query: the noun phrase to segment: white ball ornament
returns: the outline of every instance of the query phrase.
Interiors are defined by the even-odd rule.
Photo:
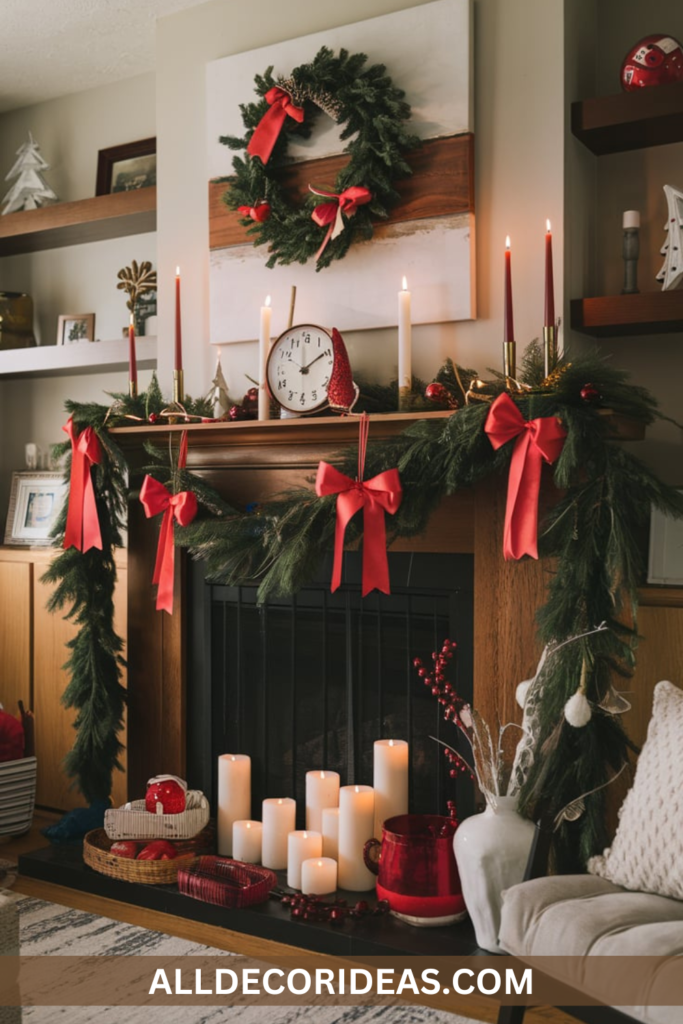
[[[592,717],[592,711],[589,702],[583,692],[577,691],[566,703],[564,709],[564,716],[568,724],[575,728],[581,728],[587,725]]]
[[[516,700],[520,708],[524,709],[528,696],[531,685],[534,681],[533,678],[519,683],[516,690]]]

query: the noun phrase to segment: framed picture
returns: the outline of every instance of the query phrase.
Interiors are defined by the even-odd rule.
[[[156,138],[151,138],[107,148],[99,151],[96,190],[97,196],[119,192],[135,190],[156,185]]]
[[[4,541],[8,545],[46,545],[50,543],[50,534],[61,509],[67,493],[67,488],[62,472],[15,472],[12,476],[11,492]]]
[[[57,345],[70,345],[86,341],[91,343],[95,338],[95,313],[87,314],[66,314],[59,316],[57,338]]]
[[[653,507],[651,515],[648,572],[647,583],[656,585],[683,586],[683,522],[667,515]]]

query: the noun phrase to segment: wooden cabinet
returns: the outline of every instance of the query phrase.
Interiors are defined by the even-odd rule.
[[[8,710],[15,711],[18,698],[34,709],[36,720],[36,751],[38,759],[37,805],[61,811],[84,805],[84,799],[74,790],[62,767],[63,758],[73,744],[75,711],[63,707],[61,698],[68,679],[63,667],[68,657],[67,643],[75,634],[76,628],[71,621],[46,610],[51,588],[40,580],[54,553],[49,550],[28,550],[0,547],[0,664],[2,668],[0,679],[0,700]],[[127,560],[125,552],[119,552],[117,558],[119,580],[115,610],[117,632],[125,639],[127,635]],[[126,774],[116,772],[114,779],[113,801],[118,805],[126,800]],[[122,764],[126,764],[124,751]]]

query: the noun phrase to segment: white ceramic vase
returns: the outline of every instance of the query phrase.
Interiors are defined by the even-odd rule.
[[[454,849],[465,903],[473,924],[478,946],[492,952],[504,952],[498,944],[503,890],[522,881],[535,830],[533,823],[517,814],[517,797],[496,797],[496,809],[487,804],[485,811],[465,819],[459,826],[454,837]]]

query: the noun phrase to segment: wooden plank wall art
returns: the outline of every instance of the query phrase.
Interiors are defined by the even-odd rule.
[[[396,295],[405,274],[411,293],[414,324],[474,319],[475,304],[472,52],[471,0],[437,0],[428,4],[214,61],[207,68],[207,130],[209,181],[211,343],[219,345],[256,339],[259,309],[267,295],[272,296],[274,337],[286,328],[291,286],[298,286],[296,320],[355,330],[395,326],[397,313]],[[413,113],[407,127],[422,143],[406,155],[413,174],[395,183],[400,199],[391,209],[389,218],[376,225],[371,241],[355,242],[343,258],[316,272],[316,260],[267,268],[268,245],[254,246],[241,215],[223,202],[235,152],[219,141],[221,136],[245,137],[240,104],[256,102],[255,78],[272,66],[274,79],[286,80],[293,68],[312,62],[322,47],[367,55],[367,65],[383,64],[394,85],[403,90]],[[286,151],[292,162],[282,170],[280,180],[288,195],[304,197],[310,183],[333,190],[336,176],[348,160],[339,125],[326,113],[318,115],[308,140],[291,140]]]

